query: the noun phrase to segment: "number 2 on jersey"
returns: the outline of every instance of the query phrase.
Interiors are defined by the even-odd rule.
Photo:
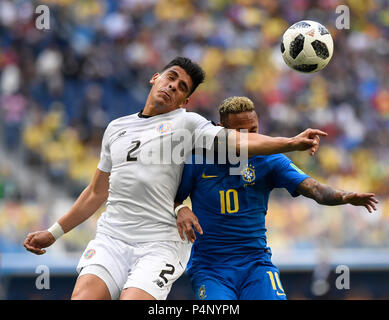
[[[141,142],[139,140],[135,140],[130,143],[135,143],[135,145],[132,149],[128,151],[127,156],[127,161],[136,161],[137,159],[137,157],[133,157],[132,158],[131,153],[135,151],[139,148]]]
[[[172,275],[174,274],[175,268],[174,266],[170,264],[166,264],[166,267],[171,268],[167,270],[165,269],[160,271],[162,272],[159,274],[159,278],[160,277],[164,280],[166,284],[168,283],[168,279],[165,276],[165,274]]]

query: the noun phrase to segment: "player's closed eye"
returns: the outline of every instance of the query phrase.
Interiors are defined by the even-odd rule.
[[[180,91],[185,92],[187,91],[185,86],[181,84],[178,86],[178,87]],[[167,77],[169,78],[168,79],[172,81],[176,80],[175,79],[175,77],[171,75]]]
[[[186,91],[187,93],[187,89],[184,85],[180,85],[179,88],[181,91],[185,93]]]

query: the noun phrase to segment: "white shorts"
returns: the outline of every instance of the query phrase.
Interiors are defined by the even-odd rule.
[[[170,292],[172,284],[184,273],[191,251],[192,243],[188,242],[169,241],[128,243],[105,234],[101,233],[97,233],[95,239],[90,241],[82,256],[77,266],[77,272],[81,275],[87,273],[97,274],[107,285],[113,299],[117,299],[120,295],[121,290],[131,287],[135,287],[144,290],[158,300],[165,300]],[[94,265],[101,266],[110,274],[108,275],[95,271],[99,268],[85,267]],[[115,287],[109,278],[109,275],[112,277],[116,285]],[[117,293],[119,288],[119,296]]]

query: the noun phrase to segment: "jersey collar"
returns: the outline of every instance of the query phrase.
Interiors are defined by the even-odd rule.
[[[138,113],[138,117],[141,118],[148,118],[155,117],[155,115],[153,116],[148,115],[144,115],[143,112],[144,109],[143,109]],[[175,112],[182,112],[183,110],[186,111],[184,108],[179,108],[174,110],[173,110],[167,113],[161,114],[164,115],[171,114]]]
[[[143,109],[138,113],[138,117],[141,118],[149,118],[153,117],[149,115],[143,115],[142,111],[143,113]]]

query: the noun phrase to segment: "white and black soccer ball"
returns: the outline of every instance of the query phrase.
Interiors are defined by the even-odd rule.
[[[308,20],[304,20],[294,24],[286,30],[283,36],[281,44],[281,51],[284,60],[288,66],[295,70],[306,73],[313,73],[321,70],[328,64],[332,57],[334,48],[332,36],[324,26],[317,22]]]

